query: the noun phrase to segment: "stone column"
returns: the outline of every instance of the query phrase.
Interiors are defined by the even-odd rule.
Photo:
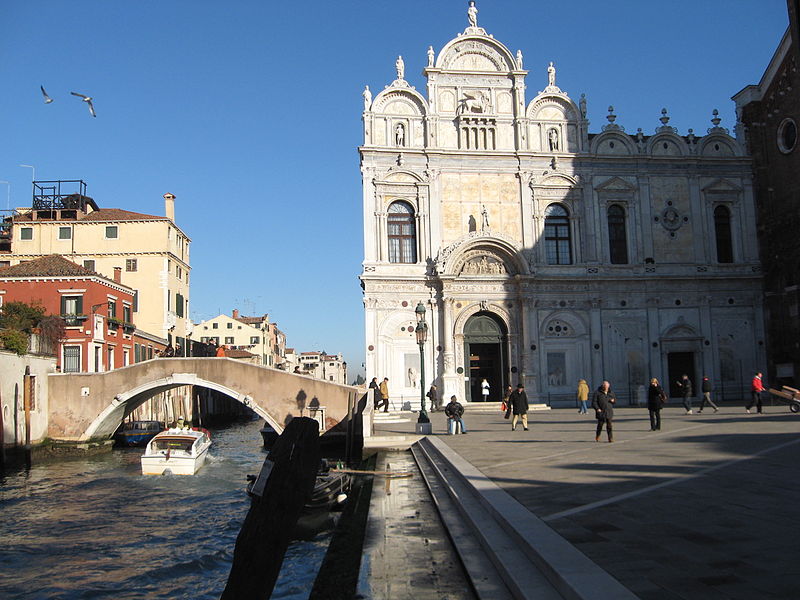
[[[460,383],[462,378],[455,371],[455,360],[453,327],[452,320],[453,300],[448,297],[443,297],[443,315],[444,329],[442,337],[442,344],[444,356],[444,361],[443,388],[442,393],[444,403],[448,402],[451,395],[457,395],[463,403],[464,399],[461,394],[461,388]]]

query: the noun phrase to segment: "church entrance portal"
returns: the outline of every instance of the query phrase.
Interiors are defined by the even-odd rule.
[[[489,392],[488,401],[501,401],[504,387],[507,383],[506,365],[508,364],[507,347],[507,333],[503,323],[488,313],[478,313],[470,318],[464,327],[465,361],[468,371],[468,377],[465,383],[465,394],[467,401],[474,402],[484,401],[481,384],[484,377],[489,385]]]

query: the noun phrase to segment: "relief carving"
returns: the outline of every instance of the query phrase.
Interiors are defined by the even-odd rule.
[[[483,255],[477,258],[465,262],[459,273],[461,275],[482,275],[507,274],[507,270],[503,262],[493,255],[490,259],[488,255]]]

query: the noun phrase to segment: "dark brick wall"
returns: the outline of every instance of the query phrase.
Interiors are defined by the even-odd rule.
[[[797,70],[800,62],[800,56],[798,20],[800,0],[787,0],[790,19],[791,47],[775,76],[764,91],[761,101],[751,103],[743,107],[741,117],[746,128],[749,150],[753,158],[754,180],[757,211],[757,227],[761,259],[764,270],[765,303],[769,368],[769,381],[773,386],[781,382],[776,377],[775,364],[794,363],[794,384],[800,383],[800,319],[798,312],[800,297],[800,74]],[[781,125],[788,118],[793,119],[798,129],[798,138],[792,151],[788,153],[781,151],[778,141]]]

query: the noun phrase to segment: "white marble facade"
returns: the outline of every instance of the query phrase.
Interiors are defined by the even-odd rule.
[[[679,134],[664,110],[653,133],[626,133],[610,106],[607,122],[598,133],[589,133],[585,96],[576,102],[557,86],[555,65],[539,62],[530,89],[543,88],[528,101],[522,52],[514,53],[477,25],[477,13],[472,12],[466,29],[437,53],[428,48],[424,95],[406,81],[404,59],[398,58],[395,80],[376,95],[364,90],[364,144],[360,147],[365,251],[361,280],[364,290],[368,378],[389,376],[393,405],[419,405],[418,352],[414,335],[415,305],[424,302],[431,334],[425,348],[426,388],[433,377],[446,396],[475,401],[475,376],[487,376],[494,390],[523,380],[531,397],[557,405],[572,403],[578,379],[585,378],[593,388],[607,378],[624,402],[637,403],[651,375],[668,382],[680,371],[689,371],[697,386],[705,373],[728,400],[740,396],[753,369],[764,369],[764,336],[750,158],[715,116],[706,135]]]

